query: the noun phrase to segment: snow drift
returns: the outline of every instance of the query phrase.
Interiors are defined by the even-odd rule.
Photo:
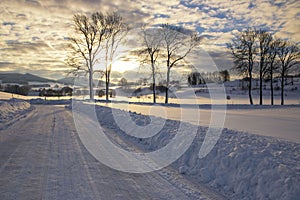
[[[9,100],[1,100],[0,103],[0,123],[4,123],[5,122],[13,119],[20,115],[21,115],[30,110],[31,106],[28,102],[18,99],[11,99]]]
[[[198,127],[197,135],[187,152],[171,166],[175,168],[182,174],[194,182],[203,183],[218,191],[231,199],[298,199],[300,192],[299,188],[300,182],[299,173],[300,175],[300,144],[284,141],[270,137],[262,136],[224,129],[222,134],[214,148],[207,156],[202,159],[198,159],[198,152],[204,140],[207,127]],[[174,136],[179,125],[180,121],[167,120],[162,130],[157,134],[150,138],[139,138],[127,135],[126,133],[119,129],[113,118],[111,108],[97,106],[96,109],[99,121],[102,126],[113,130],[118,133],[121,137],[137,146],[145,152],[154,151],[166,145]],[[150,123],[149,116],[146,116],[131,112],[130,114],[133,121],[140,126],[144,126]]]

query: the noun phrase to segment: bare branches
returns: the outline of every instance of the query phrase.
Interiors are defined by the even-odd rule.
[[[144,26],[142,29],[142,36],[143,40],[142,42],[145,49],[140,50],[138,53],[138,54],[143,55],[141,54],[146,55],[143,61],[142,62],[151,64],[152,86],[153,92],[153,103],[156,103],[156,81],[157,69],[156,64],[159,54],[161,43],[161,37],[159,37],[157,30],[158,29],[151,29],[153,28],[146,29]]]
[[[123,29],[123,23],[121,23],[121,17],[116,13],[106,14],[106,15],[100,12],[95,12],[89,18],[85,15],[78,14],[73,17],[75,33],[75,36],[69,38],[71,54],[69,56],[66,60],[67,65],[71,68],[70,73],[78,75],[80,71],[85,71],[89,76],[90,98],[93,99],[93,74],[99,71],[94,71],[94,66],[98,60],[97,57],[102,48],[111,48],[109,52],[111,56],[112,57],[120,41],[116,39],[116,35],[121,31],[121,26]],[[107,45],[103,47],[102,42],[103,44],[105,40]]]
[[[300,46],[296,44],[288,41],[282,40],[281,40],[279,45],[278,48],[278,57],[281,64],[281,69],[285,71],[286,74],[290,68],[291,69],[294,65],[299,64],[300,54],[299,47]]]
[[[166,82],[166,95],[165,102],[168,103],[168,91],[170,79],[170,70],[180,62],[184,60],[191,52],[201,41],[203,39],[196,34],[189,30],[184,29],[180,27],[167,24],[162,24],[158,27],[147,28],[144,26],[141,33],[142,39],[143,48],[131,52],[141,58],[140,60],[141,64],[150,64],[151,68],[153,88],[153,99],[155,104],[155,81],[158,69],[157,64],[158,61],[162,62],[166,62],[165,65],[167,69]]]
[[[262,86],[264,77],[267,72],[268,66],[266,62],[265,62],[267,58],[268,54],[268,53],[270,50],[270,45],[272,41],[273,38],[271,34],[264,30],[261,29],[257,31],[256,32],[258,40],[258,44],[259,52],[258,57],[259,55],[259,70],[260,88],[260,99],[259,104],[262,105],[263,103],[263,90]]]
[[[259,51],[260,63],[260,67],[261,79],[267,71],[267,67],[269,66],[265,62],[271,49],[271,44],[273,40],[273,38],[271,34],[264,30],[258,30],[257,33],[257,35],[259,43]]]
[[[234,68],[241,74],[246,75],[249,81],[248,93],[249,97],[250,104],[253,104],[252,93],[251,95],[252,85],[252,80],[254,63],[256,58],[257,48],[256,44],[257,30],[253,29],[248,28],[248,29],[242,32],[234,38],[231,44],[228,44],[228,48],[231,50],[231,54],[233,55],[234,64]]]
[[[248,28],[247,30],[243,31],[233,39],[232,43],[228,44],[228,48],[230,49],[233,56],[234,62],[234,68],[239,72],[249,78],[249,94],[250,102],[252,105],[251,88],[251,81],[255,63],[259,64],[258,70],[260,81],[260,104],[262,104],[262,90],[263,92],[262,84],[266,74],[270,78],[271,98],[271,103],[273,106],[273,75],[275,70],[278,65],[279,69],[279,73],[281,77],[281,104],[284,104],[284,94],[283,96],[284,88],[284,79],[289,72],[295,65],[299,64],[300,54],[299,49],[299,45],[286,40],[278,39],[274,38],[271,33],[264,30],[260,30],[252,29]]]
[[[96,56],[99,52],[105,31],[106,27],[104,21],[104,14],[97,12],[92,14],[91,19],[84,15],[78,14],[73,17],[75,33],[75,37],[69,37],[70,45],[69,44],[72,54],[69,56],[78,56],[83,58],[85,60],[80,62],[82,64],[84,63],[86,68],[90,71],[93,71],[93,67],[95,63]],[[72,63],[70,66],[72,69]],[[70,70],[74,72],[74,69]]]
[[[159,29],[162,40],[162,42],[161,40],[163,52],[165,53],[163,54],[166,58],[167,76],[166,85],[166,90],[165,103],[168,103],[168,94],[170,78],[170,72],[171,68],[175,66],[176,64],[182,60],[200,43],[201,39],[197,34],[194,34],[180,27],[173,26],[168,24],[162,24],[160,29]]]
[[[300,50],[299,45],[296,44],[285,40],[280,40],[278,44],[277,53],[280,65],[279,64],[279,69],[281,77],[281,105],[284,105],[284,79],[288,73],[290,69],[296,65],[298,65],[300,62]]]
[[[114,12],[112,13],[107,15],[104,22],[106,26],[106,30],[105,32],[106,36],[105,47],[105,73],[104,71],[106,86],[106,101],[108,101],[109,93],[110,76],[112,67],[112,63],[116,52],[121,42],[127,34],[128,32],[128,26],[123,22],[122,18],[118,13]]]

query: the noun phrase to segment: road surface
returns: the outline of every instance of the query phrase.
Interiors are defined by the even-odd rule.
[[[75,129],[71,111],[62,106],[44,105],[38,106],[25,117],[14,123],[5,129],[0,131],[0,199],[4,200],[13,199],[62,199],[67,200],[102,199],[106,200],[117,199],[127,200],[138,199],[178,199],[182,200],[187,199],[222,199],[222,197],[206,188],[198,185],[193,184],[170,168],[166,168],[160,171],[143,174],[133,174],[120,172],[112,169],[102,164],[92,157],[82,144]]]

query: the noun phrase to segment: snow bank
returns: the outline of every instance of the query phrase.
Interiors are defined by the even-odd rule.
[[[29,110],[30,110],[31,105],[27,102],[22,100],[16,99],[12,99],[10,100],[1,100],[0,103],[0,122],[2,123],[10,120],[15,118],[17,116],[23,114]]]
[[[203,159],[198,159],[197,154],[204,138],[205,128],[201,128],[192,146],[174,165],[179,168],[184,167],[187,175],[199,182],[203,182],[218,190],[232,199],[297,199],[300,195],[299,185],[300,183],[299,175],[300,169],[300,144],[283,141],[277,139],[244,133],[225,129],[214,149]]]
[[[67,99],[51,100],[46,100],[41,98],[38,98],[34,99],[30,99],[28,102],[33,105],[61,105],[70,104],[72,100],[71,99]]]
[[[274,138],[255,135],[224,129],[222,134],[216,145],[210,153],[203,159],[198,159],[198,153],[205,136],[207,127],[199,127],[197,135],[187,152],[178,160],[171,165],[194,182],[203,183],[218,191],[231,199],[298,199],[300,192],[299,188],[300,182],[300,144],[283,141]],[[113,118],[110,108],[102,107],[97,106],[96,110],[100,124],[119,133],[125,139],[130,141],[146,152],[153,151],[160,148],[169,143],[176,133],[179,125],[179,121],[167,120],[163,129],[157,134],[150,138],[137,138],[128,135],[118,128]],[[150,123],[149,116],[146,116],[130,112],[131,118],[140,126],[144,126]]]

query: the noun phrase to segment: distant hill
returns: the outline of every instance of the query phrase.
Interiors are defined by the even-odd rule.
[[[62,84],[69,85],[73,85],[74,83],[75,78],[73,77],[68,77],[64,78],[57,80],[57,82]]]
[[[26,73],[27,74],[15,73],[0,73],[0,79],[2,82],[3,83],[13,83],[24,84],[28,84],[28,82],[57,82],[57,81],[40,77],[32,74]]]

